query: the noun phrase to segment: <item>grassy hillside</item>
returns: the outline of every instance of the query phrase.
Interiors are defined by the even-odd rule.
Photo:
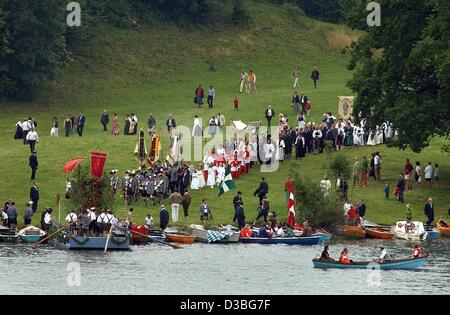
[[[108,133],[103,133],[99,121],[103,109],[118,113],[122,119],[125,113],[136,112],[142,127],[149,113],[153,112],[159,122],[158,129],[164,139],[162,153],[166,152],[168,144],[164,123],[169,113],[173,113],[178,123],[190,127],[196,113],[205,120],[220,112],[226,115],[227,123],[236,118],[245,122],[261,120],[267,105],[272,104],[277,113],[285,112],[295,121],[290,105],[293,91],[291,73],[296,64],[303,70],[302,91],[311,97],[313,107],[311,120],[318,121],[325,110],[337,111],[338,96],[352,94],[344,85],[351,75],[346,69],[349,57],[341,52],[359,34],[344,27],[322,23],[304,17],[297,8],[289,6],[275,6],[253,2],[249,9],[254,20],[250,26],[232,29],[208,28],[181,29],[170,25],[145,25],[139,31],[106,27],[99,27],[90,41],[79,46],[73,56],[74,61],[60,72],[55,81],[44,87],[36,100],[31,103],[1,102],[0,134],[0,200],[14,199],[21,210],[27,200],[30,185],[28,161],[29,149],[13,139],[16,121],[30,115],[37,119],[41,141],[37,146],[40,162],[37,181],[41,189],[40,210],[47,206],[55,207],[55,194],[64,192],[66,176],[59,171],[71,157],[86,156],[90,150],[101,150],[109,153],[107,169],[117,168],[121,172],[138,167],[138,163],[132,152],[137,140],[133,137],[114,137]],[[448,157],[439,152],[439,142],[419,154],[382,147],[378,148],[384,158],[384,178],[393,186],[406,157],[424,162],[430,160],[441,163],[443,186],[440,193],[424,189],[420,192],[406,192],[406,202],[413,202],[417,219],[423,219],[423,205],[427,196],[433,196],[440,215],[444,214],[450,203],[448,176],[450,165]],[[324,155],[284,164],[277,173],[266,175],[271,188],[272,209],[285,215],[283,183],[294,167],[301,175],[319,182],[323,174]],[[350,194],[353,201],[363,198],[367,199],[369,219],[383,223],[391,223],[404,218],[406,209],[395,202],[383,200],[383,183],[371,183],[366,190],[357,189]],[[198,220],[198,206],[202,198],[209,198],[216,224],[229,222],[233,219],[232,192],[218,200],[217,189],[193,193],[192,219]],[[87,117],[87,123],[83,137],[50,138],[51,119],[58,115],[61,124],[66,114],[84,111]],[[254,69],[258,79],[258,95],[240,95],[241,110],[233,113],[232,100],[238,93],[239,74],[242,69]],[[257,199],[252,196],[261,175],[258,171],[238,181],[238,189],[243,191],[248,220],[252,220],[256,214]],[[200,83],[206,86],[213,84],[217,91],[216,107],[212,110],[195,108],[192,102],[194,89]],[[322,75],[318,89],[314,90],[308,77],[313,66],[319,67]],[[156,218],[159,212],[155,207],[147,208],[141,203],[136,206],[137,218],[141,221],[149,211]],[[345,149],[349,158],[368,156],[375,148]],[[115,210],[117,215],[123,216],[123,202],[118,199]]]

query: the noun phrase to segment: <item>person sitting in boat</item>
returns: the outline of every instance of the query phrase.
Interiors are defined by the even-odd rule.
[[[416,245],[414,249],[413,250],[413,257],[411,258],[416,259],[421,258],[422,254],[422,250],[420,246],[421,245]]]
[[[324,248],[323,253],[322,251],[321,258],[319,259],[327,261],[334,261],[334,259],[330,257],[328,250],[329,252],[329,247],[327,244]]]
[[[241,238],[249,238],[253,237],[253,235],[252,230],[251,230],[249,225],[247,225],[249,224],[245,225],[245,227],[241,230],[240,235]]]
[[[375,260],[378,263],[383,263],[387,261],[392,261],[391,255],[388,253],[384,247],[380,247],[381,253],[379,257]]]
[[[97,229],[97,220],[96,209],[97,208],[93,207],[89,210],[88,211],[88,216],[90,220],[89,227],[89,233],[91,236],[94,235],[94,234]]]
[[[150,230],[154,229],[153,228],[153,217],[149,214],[148,214],[145,219],[145,226]]]
[[[348,250],[347,248],[343,248],[345,249],[341,252],[339,262],[342,264],[350,264],[353,262],[349,259],[349,255]]]
[[[301,236],[304,237],[310,237],[312,234],[312,228],[310,226],[308,221],[306,219],[305,222],[303,224],[303,232]]]
[[[7,222],[8,218],[7,214],[5,213],[3,208],[0,208],[0,221],[3,226],[5,226]]]
[[[283,229],[281,225],[282,224],[277,224],[277,226],[275,227],[273,236],[274,238],[279,237],[281,238],[285,236],[284,230]]]

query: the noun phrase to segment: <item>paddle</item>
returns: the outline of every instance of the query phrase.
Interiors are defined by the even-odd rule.
[[[112,231],[113,226],[112,225],[109,231],[105,246],[104,251],[105,254],[107,251],[109,242],[111,237]]]
[[[77,220],[73,222],[63,227],[62,227],[55,232],[33,245],[32,248],[35,249],[41,244],[46,242],[47,241],[51,239],[64,230],[74,225],[79,221]]]
[[[176,245],[161,241],[149,236],[136,231],[134,231],[130,232],[139,236],[144,237],[154,242],[159,243],[173,247],[175,249],[179,249],[183,247],[181,247]]]

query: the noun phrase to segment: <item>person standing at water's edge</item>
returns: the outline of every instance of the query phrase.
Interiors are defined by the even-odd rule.
[[[431,225],[434,221],[435,218],[433,201],[432,198],[429,198],[425,206],[424,212],[428,220],[426,224],[429,225]]]
[[[183,206],[185,220],[188,225],[189,222],[189,210],[192,200],[192,198],[188,191],[186,190],[183,196],[182,204]]]
[[[183,198],[180,193],[176,190],[171,194],[169,199],[171,203],[172,213],[172,220],[174,223],[178,222],[179,218],[179,212],[180,204],[182,203],[183,199]]]
[[[205,221],[210,221],[212,217],[211,210],[208,204],[206,199],[204,199],[203,198],[202,203],[200,206],[200,222],[201,220],[204,224]]]
[[[103,127],[103,131],[106,132],[107,130],[107,126],[109,123],[109,115],[107,111],[105,109],[102,115],[100,121]]]
[[[167,210],[164,205],[161,205],[160,208],[160,228],[163,232],[168,226],[169,222],[169,214]]]
[[[38,205],[39,200],[40,198],[39,189],[35,181],[30,189],[30,193],[29,195],[30,199],[33,203],[32,208],[34,213],[36,213]]]
[[[398,182],[396,187],[398,190],[398,200],[400,203],[404,203],[404,196],[405,186],[406,188],[405,180],[403,174],[400,174]]]
[[[26,208],[24,210],[24,225],[28,227],[30,224],[31,226],[32,218],[32,217],[35,211],[32,208],[33,202],[31,201],[26,204]]]
[[[31,176],[31,180],[35,180],[36,176],[36,172],[38,168],[39,164],[38,161],[37,154],[35,151],[30,155],[29,160],[29,165],[31,169],[32,173]]]

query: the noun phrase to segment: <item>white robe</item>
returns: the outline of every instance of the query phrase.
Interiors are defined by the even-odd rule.
[[[224,180],[226,171],[224,167],[222,166],[221,168],[220,165],[217,169],[217,183],[220,183]]]
[[[210,167],[208,170],[208,175],[207,186],[208,186],[212,188],[214,187],[216,183],[215,176],[215,171],[213,167]]]
[[[191,190],[199,190],[200,188],[200,179],[199,172],[194,172],[196,173],[193,173],[191,184]],[[203,177],[202,175],[201,177]]]

